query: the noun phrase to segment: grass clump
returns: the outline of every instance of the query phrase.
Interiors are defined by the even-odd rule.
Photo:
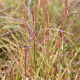
[[[66,0],[13,0],[15,1],[11,0],[1,0],[2,5],[1,3],[0,16],[0,58],[5,61],[5,64],[7,61],[11,61],[12,68],[10,67],[11,71],[12,69],[10,76],[13,76],[11,77],[7,77],[11,80],[55,80],[76,80],[76,79],[78,75],[80,64],[80,58],[79,60],[80,54],[80,44],[79,39],[80,39],[79,35],[80,35],[79,29],[80,21],[79,19],[80,15],[79,4],[80,6],[80,1],[78,0],[73,1],[73,0],[70,1]],[[2,76],[2,79],[6,80],[7,78],[6,72],[4,76]]]

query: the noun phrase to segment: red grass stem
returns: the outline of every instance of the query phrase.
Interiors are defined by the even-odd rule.
[[[65,0],[65,8],[63,18],[61,25],[60,30],[64,30],[64,25],[67,17],[68,7],[68,0]],[[60,32],[61,41],[62,41],[62,38],[63,34],[64,33]],[[60,42],[60,43],[61,43],[62,42]]]

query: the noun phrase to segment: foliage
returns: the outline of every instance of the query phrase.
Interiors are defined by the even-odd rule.
[[[11,61],[11,62],[16,69],[13,69],[13,71],[11,73],[13,77],[14,73],[13,73],[14,71],[16,75],[13,78],[13,79],[10,78],[10,80],[26,80],[28,78],[31,80],[75,80],[79,71],[80,63],[80,58],[79,60],[80,54],[80,41],[79,43],[80,37],[80,27],[79,29],[80,23],[80,11],[79,9],[80,5],[80,1],[78,0],[70,0],[68,3],[67,0],[25,0],[4,0],[0,2],[3,3],[3,4],[0,10],[0,58],[1,58],[6,61]],[[5,74],[5,79],[3,80],[6,80],[6,76]],[[31,1],[30,3],[28,2]]]

